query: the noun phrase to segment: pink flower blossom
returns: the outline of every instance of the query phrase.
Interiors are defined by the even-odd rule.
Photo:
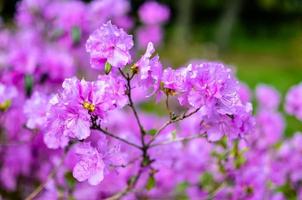
[[[302,120],[302,82],[301,84],[294,86],[288,91],[285,102],[285,109],[288,114],[296,116],[299,120]]]
[[[170,15],[170,11],[168,7],[164,5],[154,1],[150,1],[143,4],[139,9],[139,17],[142,22],[146,24],[158,24],[166,22],[169,19]]]
[[[123,29],[118,28],[109,21],[98,29],[93,33],[92,33],[87,41],[86,46],[87,51],[90,55],[90,59],[92,67],[93,68],[102,70],[106,62],[107,62],[114,67],[123,67],[131,61],[131,56],[129,52],[133,46],[132,36],[127,34]]]
[[[94,148],[89,144],[91,143],[83,143],[78,145],[76,149],[76,153],[80,156],[80,160],[75,166],[73,169],[73,175],[78,181],[82,182],[88,180],[88,183],[92,185],[97,185],[103,180],[104,176],[104,163],[102,157],[102,155],[98,152],[96,148]]]

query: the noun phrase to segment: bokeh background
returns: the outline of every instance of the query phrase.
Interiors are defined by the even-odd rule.
[[[160,54],[162,59],[170,66],[175,67],[183,65],[194,59],[219,60],[235,67],[238,78],[248,84],[251,88],[255,88],[256,84],[263,83],[274,85],[283,95],[288,90],[290,86],[299,83],[302,79],[302,0],[161,0],[160,2],[168,5],[172,12],[172,16],[169,22],[165,27],[165,41],[160,48]],[[0,13],[2,17],[3,23],[9,24],[14,14],[18,0],[0,0]],[[287,136],[295,130],[301,130],[302,126],[299,122],[292,118],[288,117],[287,121],[288,123],[286,132]],[[134,17],[138,7],[145,1],[137,0],[131,0],[132,10]]]

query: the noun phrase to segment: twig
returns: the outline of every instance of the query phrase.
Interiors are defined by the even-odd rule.
[[[207,198],[207,200],[213,200],[215,198],[219,191],[221,191],[224,187],[226,185],[225,182],[222,182],[214,191],[210,192]]]
[[[68,146],[65,150],[63,155],[61,159],[59,164],[52,169],[52,170],[47,177],[47,179],[43,182],[32,192],[24,199],[26,200],[33,200],[45,187],[49,180],[51,180],[56,174],[59,168],[62,164],[65,158],[67,150],[70,148]]]
[[[102,132],[102,133],[115,139],[125,143],[136,148],[141,149],[142,147],[138,145],[127,140],[117,136],[102,128],[98,125],[93,125],[91,128],[91,129],[96,130],[98,130]]]
[[[144,147],[144,136],[146,133],[146,132],[141,122],[140,118],[136,109],[133,102],[131,90],[131,81],[134,76],[134,73],[130,78],[129,74],[125,75],[125,74],[119,67],[119,70],[122,76],[126,79],[127,83],[127,91],[126,93],[128,98],[129,104],[130,107],[134,115],[140,130],[141,134],[141,142]]]
[[[196,113],[201,109],[199,108],[195,110],[190,113],[185,112],[181,115],[180,116],[175,118],[176,119],[171,119],[167,121],[159,128],[155,134],[151,139],[148,144],[149,145],[151,145],[159,134],[168,126],[173,123],[180,121],[186,118],[191,116]]]
[[[178,142],[182,142],[189,141],[194,139],[206,137],[206,134],[195,134],[197,135],[193,135],[189,137],[177,138],[173,140],[164,141],[159,143],[156,143],[152,145],[150,145],[150,149],[152,147],[164,145],[167,145]]]
[[[110,197],[105,199],[106,200],[118,200],[120,199],[127,194],[132,191],[139,179],[143,172],[143,167],[141,162],[141,166],[139,170],[132,180],[130,180],[126,188],[123,190]]]

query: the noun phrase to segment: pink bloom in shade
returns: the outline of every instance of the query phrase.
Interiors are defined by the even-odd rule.
[[[158,24],[166,22],[168,20],[169,20],[170,15],[170,11],[168,7],[164,5],[154,1],[150,1],[143,4],[139,9],[139,17],[141,21],[145,24]]]
[[[262,84],[256,87],[256,97],[258,101],[260,108],[274,110],[278,108],[280,101],[280,95],[278,91],[272,87],[267,85]]]
[[[107,62],[114,67],[123,67],[128,64],[131,60],[130,50],[133,46],[133,41],[132,36],[127,34],[123,29],[118,28],[109,21],[91,34],[87,41],[86,46],[87,51],[90,55],[90,59],[92,67],[93,68],[102,70],[106,62]]]
[[[149,42],[145,53],[139,60],[135,65],[137,67],[139,79],[139,84],[145,87],[146,88],[152,88],[153,92],[151,93],[154,94],[154,92],[158,91],[160,87],[160,83],[162,75],[162,65],[159,60],[159,56],[155,55],[157,56],[152,57],[155,51],[153,44],[153,43]]]
[[[221,139],[225,134],[228,138],[233,139],[242,138],[244,137],[253,131],[255,125],[255,121],[252,115],[252,107],[249,103],[243,106],[239,105],[235,107],[235,112],[231,115],[223,115],[218,113],[214,111],[204,110],[201,111],[202,115],[201,122],[201,133],[206,133],[209,141],[217,141]]]
[[[243,104],[250,102],[251,100],[251,93],[250,89],[246,84],[242,83],[240,83],[239,86],[239,92],[238,90],[239,97],[242,103],[245,103]]]
[[[47,6],[44,12],[48,19],[52,20],[54,24],[54,26],[62,30],[70,31],[73,27],[83,28],[87,27],[87,13],[88,11],[86,6],[83,2],[79,1],[53,1],[55,2],[49,5],[51,6]]]
[[[63,108],[62,110],[62,105],[59,104],[59,97],[60,96],[56,95],[50,99],[49,104],[49,111],[51,112],[47,112],[46,116],[46,120],[44,138],[44,142],[48,148],[55,149],[59,148],[63,148],[68,145],[69,140],[68,135],[66,135],[64,131],[65,123],[64,125],[65,115]]]
[[[80,158],[80,160],[75,166],[73,169],[73,175],[78,181],[82,182],[88,180],[89,185],[97,185],[103,180],[104,176],[104,163],[102,157],[102,156],[97,150],[97,149],[91,146],[90,143],[82,143],[77,146],[76,151]]]
[[[40,69],[39,69],[41,73],[46,74],[47,74],[49,79],[52,81],[57,81],[61,83],[64,79],[69,77],[75,74],[75,70],[76,70],[75,66],[74,61],[71,55],[63,51],[48,47],[41,61],[41,65],[44,66]]]
[[[266,145],[270,145],[275,143],[279,141],[281,138],[285,127],[284,120],[281,114],[277,112],[275,112],[263,110],[264,111],[259,112],[256,117],[258,130],[259,130],[259,134],[254,134],[258,141],[259,136],[263,138],[264,139],[258,142],[261,144]]]
[[[16,88],[14,86],[10,86],[0,83],[0,106],[3,105],[9,101],[10,101],[14,98],[17,97],[18,93]]]
[[[130,9],[130,2],[127,0],[94,0],[96,1],[92,1],[89,5],[89,10],[90,12],[88,13],[90,21],[91,21],[92,27],[97,27],[110,19],[120,27],[124,28],[127,30],[130,24],[132,28],[133,23],[130,19],[127,15]],[[131,21],[131,25],[129,22]]]
[[[49,104],[48,105],[49,98],[46,96],[38,92],[35,92],[31,97],[31,98],[26,101],[24,107],[24,113],[27,118],[26,127],[30,128],[31,129],[35,129],[40,128],[45,124],[46,120],[46,114]]]
[[[288,114],[293,115],[299,119],[300,120],[302,120],[302,83],[299,83],[301,84],[291,87],[286,96],[285,105],[285,109]]]
[[[137,41],[140,48],[145,48],[149,42],[152,42],[155,46],[159,46],[161,43],[163,37],[163,33],[162,28],[158,25],[146,25],[148,26],[143,26],[138,29],[137,32]]]

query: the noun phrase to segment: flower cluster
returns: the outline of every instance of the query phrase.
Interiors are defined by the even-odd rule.
[[[258,106],[253,115],[252,94],[248,86],[238,81],[231,67],[220,62],[196,61],[182,67],[165,67],[154,47],[159,41],[139,34],[138,46],[147,50],[141,55],[136,55],[133,37],[125,31],[133,25],[128,15],[130,6],[127,0],[98,0],[87,4],[80,1],[23,0],[18,6],[16,31],[0,31],[0,62],[0,199],[88,199],[120,199],[262,199],[298,199],[302,198],[301,175],[301,133],[297,132],[292,138],[284,139],[285,119],[280,109],[281,95],[277,90],[269,85],[261,84],[256,87],[255,100]],[[143,4],[138,15],[146,28],[158,28],[169,19],[169,8],[152,1]],[[301,120],[302,102],[301,84],[290,88],[285,100],[285,111]]]

